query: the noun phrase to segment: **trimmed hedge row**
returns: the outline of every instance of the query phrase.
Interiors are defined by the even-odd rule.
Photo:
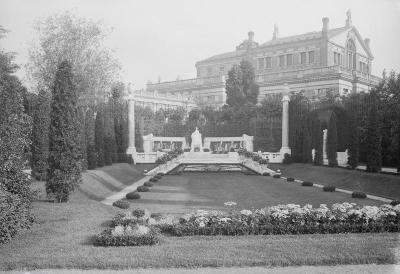
[[[130,192],[126,194],[126,199],[139,199],[141,198],[140,194],[136,191],[132,191],[134,192]]]
[[[95,246],[133,246],[150,245],[154,245],[160,242],[158,237],[159,233],[154,229],[150,229],[150,232],[146,234],[138,236],[132,235],[112,235],[113,230],[114,229],[110,228],[97,235],[95,241]]]
[[[118,200],[114,202],[113,203],[112,205],[119,208],[124,209],[128,209],[130,207],[130,203],[124,200]]]

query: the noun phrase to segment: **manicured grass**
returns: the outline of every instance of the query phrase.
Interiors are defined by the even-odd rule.
[[[368,199],[359,199],[351,198],[351,195],[338,192],[326,192],[319,188],[309,187],[303,187],[300,183],[287,182],[283,179],[275,179],[271,177],[261,176],[249,176],[239,173],[197,173],[193,172],[189,173],[184,173],[180,176],[170,175],[164,177],[152,187],[150,192],[141,193],[141,200],[131,200],[131,208],[136,207],[146,208],[153,212],[168,213],[184,213],[199,209],[227,209],[223,204],[228,201],[233,201],[237,203],[237,207],[241,209],[261,208],[272,205],[294,203],[303,205],[308,204],[315,206],[322,204],[326,204],[330,205],[334,203],[353,202],[363,205],[379,205],[383,203]]]
[[[91,196],[78,191],[72,195],[70,203],[58,204],[43,202],[34,202],[33,207],[36,221],[31,230],[24,232],[8,243],[0,246],[0,270],[46,268],[111,268],[115,269],[128,268],[188,267],[225,266],[274,266],[307,265],[361,264],[370,263],[396,263],[395,250],[398,246],[399,234],[383,233],[379,234],[301,235],[251,236],[231,237],[225,236],[167,237],[163,236],[159,245],[138,247],[93,247],[93,236],[100,232],[108,225],[111,218],[123,210],[102,204],[95,200],[87,198]],[[212,174],[189,174],[185,173],[181,176],[165,176],[147,193],[142,196],[158,194],[163,204],[154,203],[154,199],[147,198],[147,203],[139,203],[143,198],[132,203],[131,209],[137,206],[159,208],[171,207],[179,210],[186,206],[195,209],[205,207],[219,208],[227,200],[237,201],[240,206],[249,208],[289,202],[320,204],[348,200],[356,200],[337,193],[326,193],[319,189],[309,188],[264,176],[246,176],[238,173]],[[86,180],[83,185],[91,183],[96,184],[90,190],[102,184],[99,180]],[[364,198],[363,203],[371,204],[370,200]],[[129,167],[140,173],[139,167]],[[96,193],[97,198],[101,193]],[[120,172],[124,173],[124,167]]]
[[[283,175],[289,177],[293,177],[297,179],[310,181],[324,185],[330,185],[353,191],[361,191],[369,194],[376,195],[393,199],[400,199],[400,177],[398,176],[378,173],[371,173],[355,170],[349,170],[342,168],[333,168],[322,166],[315,166],[311,164],[306,164],[294,163],[296,164],[285,165],[271,164],[268,166],[274,170],[280,169]]]

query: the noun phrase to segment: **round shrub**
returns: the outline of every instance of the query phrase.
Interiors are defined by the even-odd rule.
[[[163,172],[161,172],[157,173],[156,177],[157,176],[161,177],[165,175]]]
[[[159,180],[163,177],[158,175],[157,175],[153,177],[157,179]]]
[[[287,182],[293,182],[295,179],[291,177],[288,177],[287,180]]]
[[[184,150],[182,151],[186,152],[190,152],[190,148],[184,148]]]
[[[258,163],[264,165],[268,164],[268,160],[266,159],[261,159],[257,162],[260,162]]]
[[[352,193],[352,197],[355,198],[365,198],[368,196],[363,192],[358,192],[356,191]]]
[[[265,172],[261,175],[266,176],[270,176],[270,173],[269,172]]]
[[[313,183],[309,181],[304,181],[302,184],[302,186],[313,186]]]
[[[132,191],[134,192],[130,192],[126,194],[126,199],[139,199],[141,198],[139,193],[136,191]]]
[[[323,191],[332,192],[333,192],[337,189],[336,188],[335,186],[324,186],[323,189]]]
[[[254,175],[254,172],[247,170],[243,172],[243,174],[248,175]]]
[[[152,187],[154,184],[150,182],[146,182],[142,185],[148,187]]]
[[[149,190],[149,188],[148,187],[143,185],[144,186],[141,186],[137,187],[137,191],[140,192],[148,192]]]
[[[400,204],[400,200],[393,200],[390,204],[393,206],[399,205]]]
[[[155,177],[152,177],[150,180],[150,182],[156,182],[159,180]]]
[[[273,178],[281,178],[281,175],[279,174],[275,174],[274,173]]]
[[[129,202],[122,200],[118,200],[114,202],[113,203],[112,205],[119,208],[124,209],[128,209],[130,205]]]
[[[203,152],[210,152],[210,149],[209,148],[205,148],[204,147]]]

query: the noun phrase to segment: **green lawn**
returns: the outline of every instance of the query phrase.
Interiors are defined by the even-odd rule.
[[[333,185],[340,188],[355,191],[362,191],[368,194],[376,195],[392,199],[396,199],[400,200],[400,176],[377,173],[369,173],[362,171],[354,170],[350,170],[342,168],[332,168],[324,166],[315,166],[311,164],[304,164],[296,163],[294,164],[286,165],[270,164],[269,167],[275,170],[280,169],[283,175],[289,177],[293,177],[298,179],[312,181],[324,185]]]
[[[379,205],[383,203],[374,200],[366,199],[353,199],[350,195],[338,192],[324,192],[322,189],[313,187],[303,187],[299,183],[291,182],[286,182],[286,180],[263,176],[245,175],[241,173],[200,173],[193,172],[180,175],[169,175],[165,176],[151,188],[150,192],[140,193],[142,198],[139,200],[130,200],[133,207],[147,208],[153,212],[168,213],[180,213],[189,212],[198,209],[223,209],[225,201],[233,201],[237,203],[239,208],[260,208],[280,204],[294,203],[303,205],[308,203],[317,206],[324,203],[330,205],[334,203],[353,202],[363,205]]]
[[[195,237],[164,237],[158,246],[132,247],[93,247],[93,236],[103,230],[114,215],[121,210],[100,203],[94,199],[89,198],[92,194],[78,191],[73,194],[69,203],[63,204],[56,204],[45,202],[35,202],[33,206],[36,217],[36,221],[31,230],[22,233],[10,242],[0,247],[0,270],[46,268],[145,268],[227,266],[268,266],[391,263],[398,262],[399,233],[370,234],[310,235],[241,236],[237,237],[220,236],[216,237],[199,236]],[[188,205],[217,207],[227,200],[234,200],[244,207],[257,207],[278,203],[297,202],[301,203],[313,198],[313,203],[325,202],[329,195],[332,202],[345,198],[337,193],[325,193],[313,188],[306,188],[281,180],[257,176],[248,176],[236,174],[196,174],[177,176],[164,176],[147,195],[158,193],[173,201],[163,203],[165,208],[177,203],[168,194],[181,194],[181,201],[190,196],[191,200],[183,202]],[[119,184],[129,184],[130,173],[140,175],[145,166],[114,165],[120,170],[116,176],[110,166],[99,170],[111,176],[106,181],[85,179],[82,187],[95,192],[92,197],[101,198],[101,193],[95,189],[104,185],[109,192]],[[152,205],[148,202],[141,202],[140,206]],[[37,183],[36,187],[44,185]],[[183,209],[178,202],[178,208]]]

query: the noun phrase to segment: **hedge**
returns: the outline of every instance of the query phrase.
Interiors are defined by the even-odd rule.
[[[293,182],[295,179],[291,177],[288,177],[287,180],[287,182]]]
[[[154,184],[150,182],[146,182],[142,185],[148,187],[152,187],[153,185]]]
[[[309,181],[304,181],[303,183],[302,181],[302,186],[313,186],[313,183]]]
[[[279,174],[275,174],[274,173],[273,178],[281,178],[281,175]]]
[[[269,172],[265,172],[261,175],[266,176],[270,176],[270,173]]]
[[[129,202],[122,200],[118,200],[114,202],[113,203],[112,205],[119,208],[124,209],[128,209],[130,205]]]
[[[131,192],[130,192],[126,194],[126,199],[140,199],[141,197],[139,193],[135,191]]]
[[[148,192],[149,190],[150,189],[146,186],[139,186],[138,188],[137,186],[137,191],[140,192]]]
[[[160,242],[158,237],[159,233],[154,229],[150,229],[150,232],[146,234],[138,236],[126,234],[118,235],[113,235],[114,228],[109,228],[96,236],[95,241],[95,246],[133,246],[150,245],[154,245]]]
[[[323,191],[332,192],[334,192],[336,189],[336,187],[334,186],[323,186]]]
[[[367,198],[367,195],[363,192],[358,192],[356,191],[352,193],[352,197],[355,198]]]

